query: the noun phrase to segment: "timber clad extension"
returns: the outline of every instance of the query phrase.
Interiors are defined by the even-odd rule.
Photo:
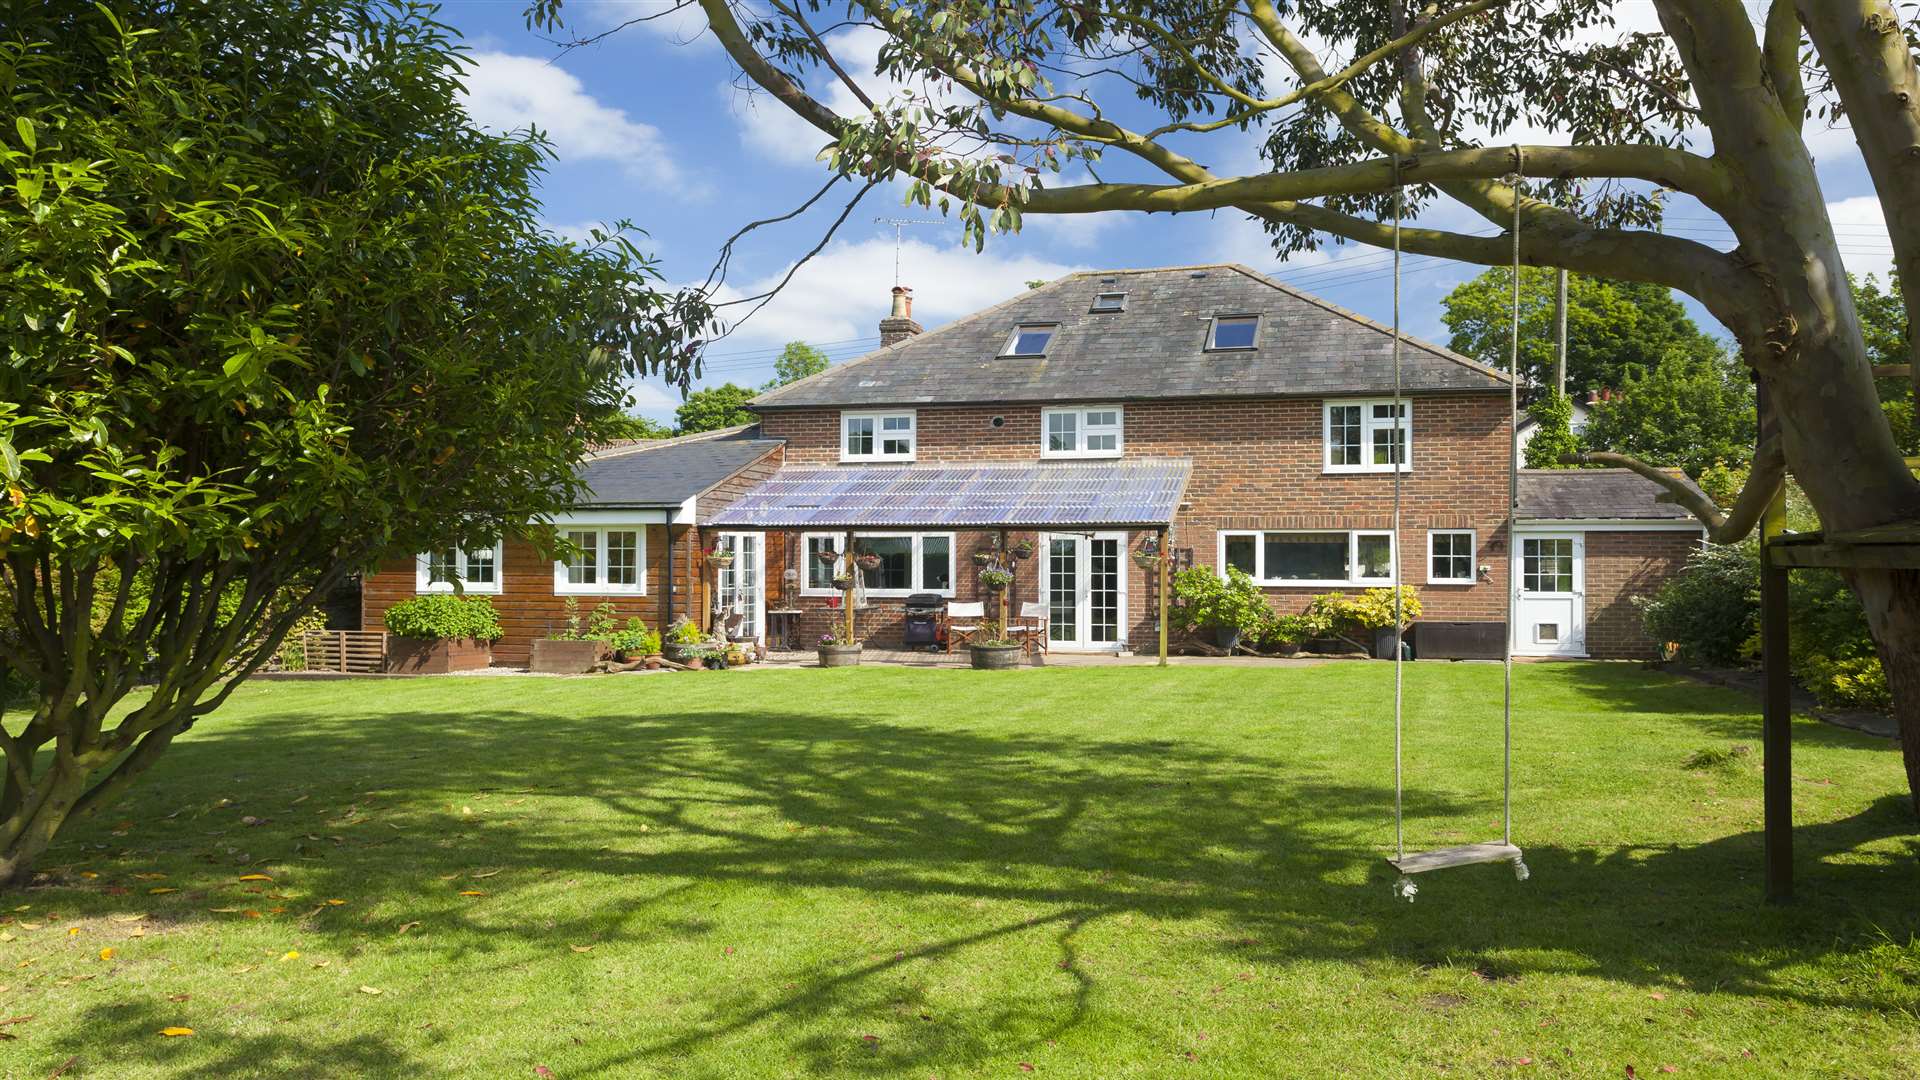
[[[931,592],[952,601],[988,599],[972,557],[1004,538],[1034,544],[1034,558],[1016,562],[1010,605],[1043,604],[1054,650],[1150,650],[1158,634],[1156,577],[1132,557],[1165,536],[1177,566],[1238,567],[1252,574],[1278,610],[1295,612],[1324,591],[1355,592],[1399,579],[1419,590],[1425,620],[1501,627],[1508,605],[1509,384],[1501,373],[1428,343],[1403,338],[1400,409],[1395,408],[1390,330],[1235,265],[1073,274],[926,333],[911,318],[911,293],[896,286],[881,349],[756,398],[757,426],[604,452],[582,468],[597,497],[573,515],[582,523],[645,522],[645,592],[604,598],[657,626],[672,612],[714,621],[717,607],[742,613],[750,633],[764,633],[780,611],[805,645],[841,617],[819,549],[880,553],[882,568],[861,574],[860,635],[883,646],[900,642],[906,597]],[[1699,545],[1700,530],[1647,479],[1619,470],[1556,470],[1519,476],[1516,652],[1624,658],[1653,655],[1635,607]],[[502,663],[523,663],[531,640],[560,625],[566,571],[511,540],[501,556]],[[365,617],[376,625],[387,604],[413,594],[421,578],[409,561],[368,580]],[[698,551],[718,543],[740,553],[730,573],[701,564]],[[1399,551],[1391,552],[1396,461],[1401,463]],[[671,527],[673,588],[663,587]],[[582,612],[604,599],[581,594]],[[1150,474],[1171,487],[1149,492]]]

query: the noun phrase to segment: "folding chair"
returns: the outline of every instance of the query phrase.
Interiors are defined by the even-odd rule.
[[[946,634],[946,652],[953,653],[958,646],[968,643],[984,629],[985,611],[985,602],[948,602],[943,617]]]
[[[1036,649],[1043,654],[1047,652],[1049,644],[1048,631],[1049,606],[1044,602],[1023,601],[1015,630],[1020,637],[1024,654],[1031,655]]]

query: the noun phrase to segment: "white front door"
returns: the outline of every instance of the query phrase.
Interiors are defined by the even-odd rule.
[[[716,542],[717,547],[734,553],[732,565],[718,570],[717,601],[714,629],[718,631],[728,616],[737,612],[743,616],[742,628],[756,640],[764,640],[764,573],[763,534],[743,533],[721,533]]]
[[[1586,656],[1584,598],[1584,539],[1579,533],[1548,534],[1521,534],[1519,539],[1521,559],[1517,588],[1513,650],[1516,654],[1551,656]]]
[[[1125,643],[1126,584],[1125,561],[1126,541],[1124,532],[1090,534],[1043,534],[1040,546],[1040,599],[1048,608],[1049,647],[1064,651],[1117,652]]]

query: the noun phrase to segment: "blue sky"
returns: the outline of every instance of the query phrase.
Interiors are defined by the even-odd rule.
[[[792,210],[821,185],[828,174],[812,157],[825,140],[763,95],[749,94],[693,11],[626,29],[596,45],[564,52],[523,24],[524,0],[447,0],[440,17],[462,31],[473,54],[466,107],[480,123],[503,130],[535,125],[550,135],[558,154],[543,189],[546,222],[565,235],[624,218],[650,233],[639,245],[657,254],[671,283],[703,281],[724,239],[746,222]],[[915,315],[929,328],[1023,290],[1024,282],[1079,270],[1230,261],[1243,263],[1381,321],[1391,317],[1388,255],[1352,244],[1284,262],[1275,258],[1258,227],[1239,213],[1030,219],[1021,234],[991,237],[983,255],[961,248],[958,222],[900,204],[899,189],[876,188],[851,214],[824,251],[800,270],[782,295],[708,350],[705,384],[733,381],[755,386],[771,377],[772,358],[786,340],[809,340],[838,362],[874,348],[894,276],[895,229],[876,218],[905,218],[933,222],[902,227],[901,279],[915,291]],[[1851,270],[1884,273],[1890,262],[1885,229],[1849,131],[1822,129],[1810,137]],[[737,248],[728,275],[729,286],[753,294],[777,279],[817,241],[850,192],[835,191],[802,220],[753,234]],[[1481,268],[1412,256],[1403,267],[1403,318],[1410,333],[1444,342],[1441,297]],[[570,0],[566,7],[572,29],[591,33],[669,6],[666,0]],[[1220,171],[1257,168],[1252,136],[1224,133],[1187,149]],[[1705,209],[1689,202],[1671,208],[1667,229],[1725,248],[1731,236]],[[637,412],[670,418],[678,393],[656,382],[635,386]],[[874,39],[850,30],[830,39],[843,60],[871,63]],[[1490,232],[1485,223],[1458,210],[1434,214],[1426,224]],[[1621,3],[1623,28],[1652,23],[1650,4]],[[1565,142],[1549,131],[1502,134],[1497,142]],[[1106,179],[1161,179],[1114,162],[1101,170]],[[843,109],[844,91],[834,85],[818,92]],[[1695,307],[1704,326],[1720,329]]]

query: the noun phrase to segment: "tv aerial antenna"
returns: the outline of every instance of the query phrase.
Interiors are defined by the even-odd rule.
[[[936,225],[944,223],[941,219],[914,219],[878,217],[874,219],[876,223],[893,226],[895,233],[894,268],[894,284],[897,288],[901,283],[900,262],[904,227],[919,225]]]

